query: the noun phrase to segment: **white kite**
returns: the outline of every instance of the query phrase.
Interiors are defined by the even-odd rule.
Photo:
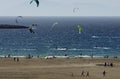
[[[53,22],[52,28],[54,28],[58,23],[59,22],[55,22],[54,24]]]

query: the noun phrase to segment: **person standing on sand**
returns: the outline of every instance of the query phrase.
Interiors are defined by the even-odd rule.
[[[113,63],[110,63],[110,66],[113,67]]]
[[[71,76],[73,77],[74,75],[72,72]]]
[[[89,71],[87,71],[86,76],[87,78],[89,75]]]
[[[82,71],[81,76],[85,76],[84,73],[84,71]]]
[[[103,71],[103,76],[107,75],[106,74],[106,71]]]
[[[12,57],[10,56],[12,55],[8,54],[8,58]]]
[[[107,65],[106,61],[104,64],[105,68]]]
[[[16,60],[15,56],[14,58],[14,62]]]
[[[17,62],[19,62],[19,58],[17,58]]]

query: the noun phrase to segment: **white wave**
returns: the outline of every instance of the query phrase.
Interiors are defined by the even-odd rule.
[[[57,48],[57,50],[67,50],[67,48]]]
[[[13,57],[25,58],[27,56],[10,56]]]
[[[71,49],[67,49],[70,50],[74,50],[72,51],[78,50],[82,50],[80,49],[73,48]]]
[[[57,58],[69,58],[69,56],[54,56]]]
[[[110,38],[108,39],[113,38],[113,39],[116,38],[120,38],[119,36],[117,37],[116,35],[116,37],[104,36],[91,36],[91,38]]]
[[[69,49],[67,50],[74,51],[85,50],[93,50],[91,49],[83,49],[71,48],[73,49]]]
[[[35,49],[9,49],[12,50],[22,50],[20,51],[24,50],[22,51],[31,50],[37,50]]]
[[[11,56],[13,55],[9,56],[13,58],[14,57],[25,58],[27,56]],[[0,57],[4,58],[5,57],[9,57],[6,55],[0,55]]]
[[[93,56],[93,58],[103,58],[105,56]]]
[[[114,37],[106,36],[91,36],[91,38],[108,38],[108,39],[112,38],[116,38],[118,37]]]
[[[53,48],[49,50],[55,50],[62,51],[67,50],[67,48]]]
[[[90,58],[92,56],[86,55],[77,55],[79,56],[75,56],[75,58]]]
[[[101,38],[98,36],[92,36],[92,38]]]
[[[4,55],[0,55],[0,57],[6,57]]]
[[[92,47],[95,49],[112,49],[109,47]]]

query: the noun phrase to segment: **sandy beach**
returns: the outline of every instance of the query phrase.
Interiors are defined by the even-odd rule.
[[[109,59],[101,58],[69,58],[70,59],[64,58],[46,59],[42,58],[35,58],[29,59],[23,58],[19,58],[19,61],[14,61],[14,58],[0,58],[0,79],[120,79],[120,58],[107,58]],[[113,63],[113,67],[109,66],[104,66],[105,61],[107,63]],[[107,72],[106,73],[105,76],[103,76],[103,71]],[[88,76],[87,77],[87,72],[89,72]],[[82,76],[82,72],[84,71],[84,73]]]

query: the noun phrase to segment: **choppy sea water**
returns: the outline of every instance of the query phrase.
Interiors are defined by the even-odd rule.
[[[81,53],[86,56],[86,55],[90,55],[91,53],[95,56],[103,56],[107,55],[112,56],[120,56],[120,17],[28,17],[22,16],[24,17],[17,20],[20,22],[16,23],[16,21],[15,23],[16,17],[0,17],[0,24],[6,24],[21,25],[30,26],[33,24],[37,24],[37,26],[34,26],[33,29],[35,33],[30,33],[28,29],[0,29],[0,56],[4,56],[10,54],[13,56],[27,56],[30,54],[34,56],[47,56],[51,55],[62,56],[66,54],[70,56],[76,56],[81,54]],[[83,30],[81,34],[79,34],[77,26],[79,24],[80,24]]]

